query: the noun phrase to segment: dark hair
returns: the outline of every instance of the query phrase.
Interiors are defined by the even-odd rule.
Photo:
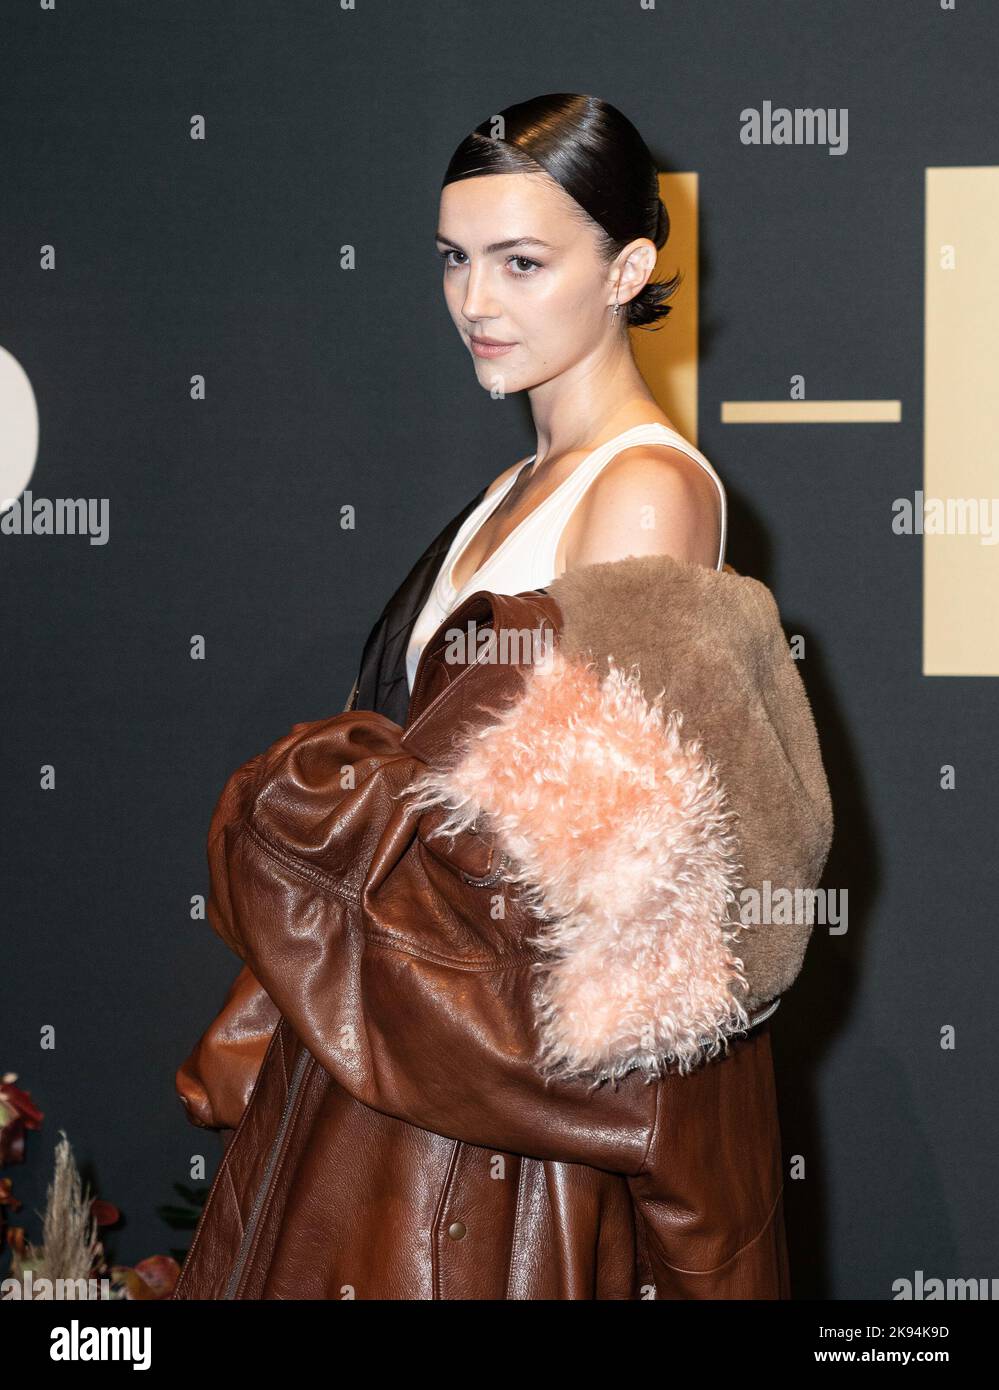
[[[450,162],[441,187],[462,179],[492,174],[545,171],[584,211],[601,230],[600,253],[609,263],[630,240],[648,236],[660,250],[669,238],[669,215],[659,196],[657,170],[650,151],[636,128],[617,108],[593,96],[561,93],[543,95],[511,106],[481,124],[459,144]],[[667,282],[650,282],[624,306],[628,326],[648,326],[670,314],[668,302],[683,279],[679,273]]]

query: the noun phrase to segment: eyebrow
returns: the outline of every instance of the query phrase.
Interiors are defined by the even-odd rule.
[[[493,243],[483,247],[483,254],[490,254],[520,246],[536,246],[551,250],[556,248],[540,239],[532,237],[522,237]],[[435,237],[436,241],[452,247],[465,254],[464,249],[454,240],[445,236],[438,232]]]

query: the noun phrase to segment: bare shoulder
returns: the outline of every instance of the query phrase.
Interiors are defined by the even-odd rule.
[[[565,569],[620,559],[630,555],[667,554],[714,568],[718,557],[721,528],[721,504],[717,485],[707,471],[684,451],[670,445],[644,444],[625,449],[607,464],[586,491],[568,523],[563,539]]]

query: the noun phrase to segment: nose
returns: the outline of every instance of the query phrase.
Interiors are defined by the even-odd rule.
[[[471,323],[497,317],[501,311],[492,296],[489,284],[489,266],[487,262],[472,262],[468,269],[462,306],[462,314]]]

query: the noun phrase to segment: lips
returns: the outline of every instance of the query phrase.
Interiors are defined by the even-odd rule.
[[[513,342],[507,342],[477,335],[471,335],[469,341],[472,352],[476,355],[482,357],[495,357],[510,351],[517,344]]]

